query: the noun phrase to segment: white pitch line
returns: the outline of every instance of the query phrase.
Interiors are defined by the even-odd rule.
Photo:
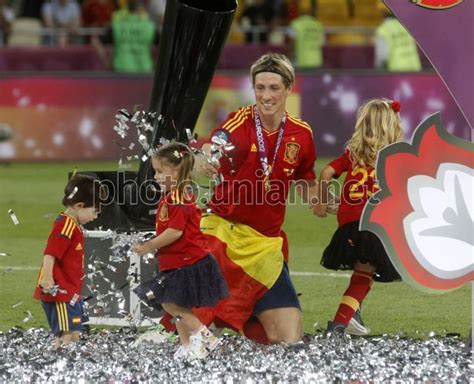
[[[1,265],[0,270],[17,271],[32,271],[34,270],[39,271],[40,267],[24,266],[20,267],[16,266],[2,266]]]
[[[290,271],[290,275],[296,276],[319,277],[323,277],[346,278],[350,278],[352,275],[343,273],[345,274],[319,272],[306,272],[294,271]],[[0,270],[17,271],[33,271],[31,270],[39,271],[39,267],[25,266],[0,266]]]
[[[311,276],[326,277],[345,278],[349,278],[352,276],[349,274],[345,274],[347,273],[342,274],[334,273],[314,272],[306,272],[290,271],[290,275],[299,276]]]

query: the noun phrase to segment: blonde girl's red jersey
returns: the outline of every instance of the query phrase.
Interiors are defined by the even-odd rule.
[[[194,197],[190,196],[185,197],[176,191],[169,193],[161,199],[157,209],[156,222],[156,235],[159,235],[169,228],[177,229],[183,232],[182,236],[174,242],[158,250],[158,263],[160,271],[175,269],[184,266],[193,264],[206,256],[209,252],[207,245],[207,241],[200,228],[201,213],[200,209],[196,206]]]
[[[82,230],[76,221],[71,217],[63,213],[61,213],[54,222],[43,254],[53,256],[55,259],[53,270],[53,278],[56,285],[67,293],[58,292],[55,296],[43,293],[39,285],[42,278],[43,271],[42,266],[39,274],[34,294],[34,298],[45,302],[69,302],[75,294],[81,296],[83,276],[84,272],[84,238]]]
[[[347,150],[343,155],[333,161],[329,164],[336,172],[334,178],[338,178],[342,173],[347,172],[342,188],[341,195],[341,201],[337,216],[339,227],[347,223],[360,220],[364,208],[368,200],[379,188],[375,179],[375,169],[371,166],[362,167],[358,166],[354,167],[350,159],[350,152]]]
[[[279,236],[284,219],[287,200],[291,184],[298,180],[315,180],[314,166],[316,154],[312,128],[306,123],[286,112],[286,120],[283,137],[276,157],[271,176],[271,189],[266,191],[258,148],[258,144],[252,104],[230,114],[224,123],[211,133],[211,139],[216,136],[234,145],[234,149],[227,152],[227,157],[222,157],[220,161],[220,171],[224,180],[214,188],[214,193],[209,205],[213,212],[220,216],[229,220],[248,225],[266,236]],[[279,131],[269,132],[263,126],[263,134],[268,158],[271,163],[277,142]]]

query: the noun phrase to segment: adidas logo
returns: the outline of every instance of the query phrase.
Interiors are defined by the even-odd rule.
[[[257,152],[257,148],[254,142],[251,146],[251,147],[250,151],[253,152]]]
[[[83,248],[81,244],[82,243],[78,243],[75,249],[76,251],[80,251],[84,249]]]

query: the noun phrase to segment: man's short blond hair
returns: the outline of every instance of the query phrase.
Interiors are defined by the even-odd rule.
[[[289,59],[285,55],[276,53],[269,53],[260,57],[251,67],[250,72],[252,79],[252,84],[255,85],[255,76],[260,73],[265,72],[270,72],[278,74],[281,76],[286,87],[287,88],[291,87],[295,80],[295,71]]]

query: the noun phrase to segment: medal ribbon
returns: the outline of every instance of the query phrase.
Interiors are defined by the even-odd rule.
[[[286,113],[283,114],[279,129],[279,133],[273,155],[272,163],[269,165],[263,134],[263,130],[258,110],[256,105],[253,106],[254,116],[254,121],[256,129],[257,140],[260,160],[264,176],[265,183],[269,183],[270,175],[271,175],[278,151],[282,141],[286,119]]]

